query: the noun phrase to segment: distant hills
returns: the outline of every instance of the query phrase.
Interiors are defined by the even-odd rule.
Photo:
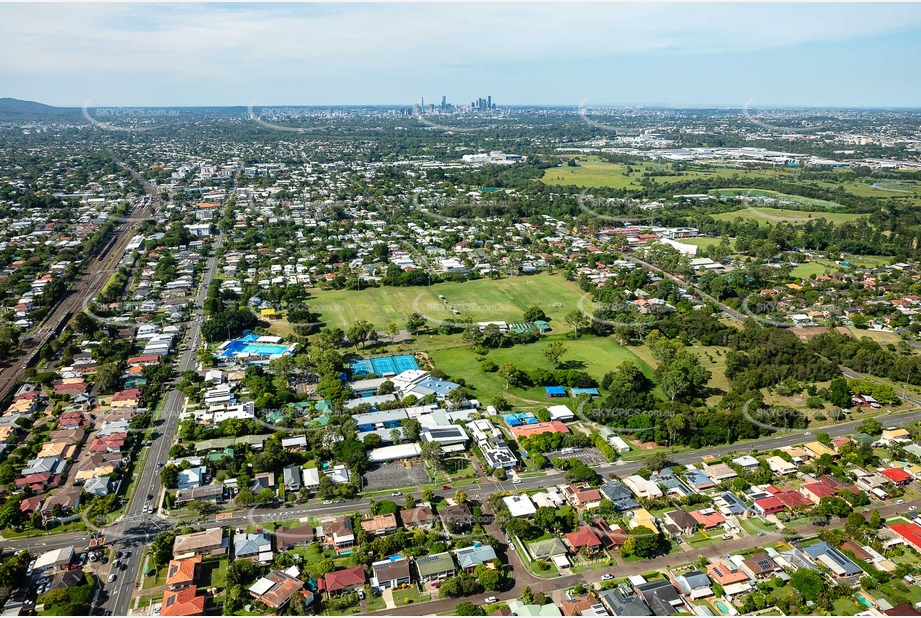
[[[13,98],[0,98],[0,119],[7,120],[25,120],[29,119],[68,116],[80,112],[75,108],[70,108],[56,107],[36,102],[21,100]]]

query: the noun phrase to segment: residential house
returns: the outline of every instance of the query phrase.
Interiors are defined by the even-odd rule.
[[[403,527],[410,529],[420,529],[429,530],[434,526],[435,518],[430,506],[424,505],[413,508],[401,510],[400,517]]]
[[[286,551],[294,548],[300,546],[308,545],[314,541],[315,536],[313,527],[309,524],[303,524],[295,528],[285,527],[281,527],[275,530],[275,538],[277,550],[282,551]]]
[[[371,536],[375,536],[392,533],[397,530],[397,520],[395,514],[382,514],[361,522],[361,527]]]
[[[443,524],[449,531],[453,531],[466,529],[472,526],[474,522],[474,518],[470,507],[466,504],[453,505],[440,509],[439,516]]]
[[[197,586],[192,585],[176,590],[167,590],[164,592],[159,614],[161,616],[199,616],[204,615],[205,603],[206,599],[204,595],[198,595]]]
[[[479,564],[491,563],[498,558],[494,549],[488,545],[481,545],[479,546],[471,546],[454,550],[455,555],[460,569],[467,573],[472,573]]]
[[[375,562],[371,564],[372,574],[371,584],[379,589],[392,588],[397,588],[410,584],[412,580],[410,572],[409,560],[401,557],[392,556],[387,559]]]
[[[669,616],[677,613],[681,610],[685,609],[684,603],[673,585],[668,580],[660,579],[636,585],[635,586],[637,593],[645,602],[656,616]]]
[[[439,581],[455,575],[457,571],[453,558],[449,552],[439,553],[417,558],[415,560],[416,569],[420,583],[424,584],[434,581]]]
[[[333,519],[332,521],[323,523],[319,533],[323,535],[326,546],[334,550],[337,555],[347,552],[354,546],[355,540],[352,521],[351,517],[345,516]]]
[[[283,609],[297,593],[301,592],[305,583],[299,579],[299,570],[295,565],[284,571],[272,570],[264,577],[259,579],[249,590],[250,595],[255,599],[274,609]],[[312,593],[308,593],[312,599]]]
[[[227,553],[229,546],[229,539],[224,538],[222,528],[213,528],[201,531],[177,536],[174,541],[173,550],[174,559],[178,560],[195,556],[223,555]]]
[[[235,535],[233,540],[234,546],[234,559],[252,559],[264,564],[273,560],[272,545],[272,539],[266,532],[250,533],[243,532]]]
[[[352,568],[329,572],[323,577],[318,580],[318,589],[322,592],[326,592],[328,596],[346,594],[364,586],[366,582],[366,576],[363,567],[358,566]]]
[[[599,591],[598,594],[602,602],[611,614],[615,616],[653,616],[652,612],[641,597],[635,594],[625,585],[623,586]]]
[[[697,569],[680,574],[675,580],[685,596],[695,600],[710,597],[714,594],[711,588],[711,582],[708,576]]]
[[[201,567],[201,556],[195,556],[182,560],[171,560],[168,565],[166,584],[167,588],[171,590],[177,590],[193,584],[198,580]]]
[[[691,535],[697,530],[699,523],[692,515],[685,511],[678,509],[664,514],[664,518],[666,530],[677,535]]]

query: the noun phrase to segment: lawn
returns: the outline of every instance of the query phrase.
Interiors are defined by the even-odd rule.
[[[742,528],[751,535],[756,535],[760,532],[764,532],[766,533],[776,531],[776,526],[763,521],[759,518],[750,518],[746,519],[739,519]]]
[[[793,210],[773,208],[758,206],[751,206],[737,210],[713,215],[715,219],[730,221],[740,218],[746,220],[756,221],[760,224],[775,224],[779,222],[794,223],[803,223],[816,219],[823,218],[832,223],[842,223],[859,219],[862,215],[849,213]]]
[[[660,185],[666,185],[677,182],[696,179],[744,177],[774,178],[778,176],[778,171],[772,170],[729,168],[704,165],[685,165],[683,171],[675,171],[673,165],[640,161],[628,164],[611,163],[592,156],[570,153],[579,159],[579,165],[575,167],[564,166],[547,169],[540,181],[547,185],[576,186],[590,188],[606,187],[624,189],[642,189],[641,181],[645,172],[668,173],[667,175],[653,176],[649,179]],[[628,167],[634,170],[628,174]]]
[[[852,616],[867,609],[866,607],[851,597],[845,597],[836,600],[833,604],[834,610],[834,615],[841,616]]]
[[[202,561],[201,570],[200,587],[205,588],[225,588],[227,584],[227,572],[230,562],[228,558],[222,558],[220,559],[207,559]]]
[[[831,265],[821,262],[816,262],[814,261],[801,263],[792,269],[791,274],[793,277],[804,278],[809,278],[824,274],[827,272],[832,273],[837,271],[837,265]]]
[[[356,320],[367,320],[382,332],[390,321],[394,321],[402,328],[410,314],[417,312],[426,316],[431,326],[437,326],[439,321],[454,318],[470,318],[476,321],[499,320],[509,322],[520,321],[525,310],[533,306],[540,307],[551,320],[551,326],[555,332],[570,330],[562,318],[567,313],[578,308],[584,293],[573,283],[558,275],[539,274],[532,276],[512,277],[498,280],[482,279],[464,282],[449,282],[436,284],[430,287],[382,287],[359,290],[314,290],[308,304],[329,327],[337,327],[347,330]],[[283,328],[284,321],[276,321],[275,328]],[[447,306],[452,306],[460,315],[453,314]],[[591,303],[585,301],[586,311]]]
[[[706,250],[713,246],[719,245],[721,242],[721,237],[698,237],[696,238],[684,238],[679,241],[682,243],[697,246],[704,250]],[[735,238],[729,238],[729,245],[731,249],[735,246]]]
[[[393,598],[395,603],[398,607],[414,603],[418,603],[420,598],[420,592],[414,587],[393,591]]]
[[[551,370],[551,365],[543,356],[542,352],[552,340],[562,340],[569,351],[563,358],[563,367],[583,370],[599,380],[605,373],[614,369],[625,360],[633,361],[646,375],[651,375],[652,369],[630,349],[621,346],[612,338],[585,336],[575,340],[551,336],[533,344],[490,350],[486,358],[499,365],[509,361],[521,370],[541,368]],[[489,402],[497,396],[506,397],[514,405],[523,405],[527,407],[544,407],[548,405],[569,404],[572,408],[573,400],[567,397],[548,400],[543,387],[505,389],[505,385],[497,372],[486,373],[478,369],[476,357],[470,347],[456,347],[431,351],[430,355],[436,367],[453,377],[464,377],[467,387],[480,401]]]

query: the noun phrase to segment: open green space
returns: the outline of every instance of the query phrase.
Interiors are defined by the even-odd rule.
[[[560,275],[539,274],[494,280],[485,279],[463,282],[446,282],[427,287],[382,287],[359,290],[314,290],[308,304],[329,327],[338,327],[345,330],[358,320],[366,320],[382,331],[390,321],[395,321],[402,329],[410,313],[417,312],[427,317],[430,326],[437,326],[440,320],[467,318],[477,321],[499,320],[509,322],[520,321],[525,310],[533,306],[540,307],[550,319],[554,331],[569,330],[562,318],[567,313],[577,308],[584,294],[577,286]],[[460,312],[455,315],[449,307]]]
[[[823,218],[832,223],[842,223],[859,219],[863,215],[851,213],[795,210],[764,207],[759,205],[752,205],[734,211],[716,214],[713,218],[721,220],[732,221],[738,218],[755,221],[761,224],[775,224],[782,222],[795,224]]]
[[[599,380],[607,372],[613,370],[624,361],[628,360],[634,363],[647,375],[651,375],[653,369],[630,349],[621,346],[612,338],[586,336],[573,340],[553,335],[533,344],[490,350],[486,358],[499,365],[509,361],[521,370],[541,368],[551,370],[551,364],[544,358],[542,351],[554,340],[562,340],[569,351],[562,358],[562,367],[583,370]],[[472,394],[485,403],[499,396],[505,397],[515,405],[538,407],[559,404],[570,404],[574,401],[569,397],[547,400],[543,387],[505,389],[505,384],[497,372],[487,374],[479,369],[475,353],[468,347],[456,347],[431,351],[430,355],[436,367],[453,377],[463,377]]]

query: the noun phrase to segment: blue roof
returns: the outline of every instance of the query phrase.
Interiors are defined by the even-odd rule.
[[[564,387],[560,386],[548,386],[544,388],[547,395],[556,396],[565,396],[566,393]]]
[[[712,485],[714,484],[711,478],[701,471],[697,470],[688,470],[685,474],[688,482],[695,487],[701,487],[707,485]]]
[[[581,394],[588,394],[594,396],[601,396],[597,388],[572,388],[570,392],[573,397],[575,397]]]

